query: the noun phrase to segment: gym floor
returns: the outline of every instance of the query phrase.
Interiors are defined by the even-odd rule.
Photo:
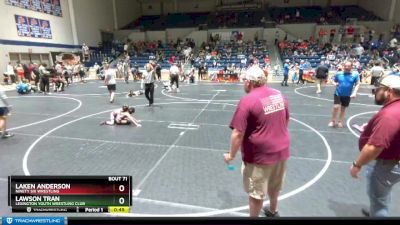
[[[181,93],[167,93],[160,82],[155,90],[155,107],[145,107],[148,103],[143,95],[127,99],[126,92],[139,89],[139,83],[118,83],[116,101],[110,105],[107,90],[101,81],[91,81],[84,84],[72,84],[64,93],[45,96],[38,94],[19,96],[13,91],[7,93],[13,106],[8,126],[15,136],[11,138],[0,140],[0,215],[11,215],[7,203],[7,175],[129,175],[133,176],[133,190],[135,195],[130,216],[248,216],[248,198],[242,187],[240,170],[241,160],[240,155],[234,160],[235,170],[229,170],[223,160],[223,153],[229,151],[231,131],[228,126],[238,101],[244,94],[242,84],[216,83],[181,84]],[[352,101],[346,116],[349,125],[341,129],[327,127],[331,114],[334,87],[327,86],[321,95],[315,94],[316,88],[310,85],[299,87],[281,87],[278,83],[269,85],[282,91],[289,101],[291,116],[290,126],[291,142],[291,151],[285,184],[280,198],[279,209],[281,216],[295,217],[310,216],[354,217],[362,216],[360,209],[369,205],[366,190],[365,168],[361,177],[357,180],[350,178],[349,167],[358,154],[358,132],[351,129],[351,124],[361,124],[368,121],[379,107],[375,106],[372,98],[368,96],[371,91],[366,85],[362,87],[357,98]],[[136,108],[135,118],[142,120],[142,127],[126,126],[99,126],[100,122],[109,119],[109,113],[127,103]],[[391,215],[400,215],[400,188],[395,186],[392,198]]]

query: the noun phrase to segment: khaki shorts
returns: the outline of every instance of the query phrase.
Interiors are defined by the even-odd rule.
[[[242,170],[244,190],[248,193],[250,197],[262,200],[266,198],[268,190],[276,192],[281,190],[284,182],[287,161],[285,160],[272,165],[263,165],[247,163],[243,162],[242,166]]]

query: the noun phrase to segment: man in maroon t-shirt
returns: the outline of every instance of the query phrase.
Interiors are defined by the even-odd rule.
[[[234,159],[240,146],[243,162],[242,171],[245,190],[249,195],[250,217],[258,217],[262,207],[264,198],[268,195],[270,202],[269,209],[264,209],[265,215],[269,217],[279,216],[277,209],[278,198],[283,182],[286,169],[286,162],[289,157],[290,138],[288,128],[289,117],[288,102],[279,91],[266,86],[266,78],[262,69],[255,65],[248,70],[244,78],[244,90],[248,94],[241,98],[230,124],[230,128],[233,129],[231,136],[231,147],[229,153],[224,154],[225,162],[228,163]]]
[[[359,139],[359,148],[361,152],[356,160],[354,161],[350,171],[352,177],[357,178],[362,166],[375,159],[375,163],[367,169],[367,191],[370,201],[370,208],[369,212],[363,208],[363,214],[375,217],[381,217],[388,216],[390,200],[391,190],[394,184],[400,182],[400,90],[400,76],[390,75],[385,77],[379,82],[374,90],[375,96],[375,103],[379,105],[383,105],[382,109],[369,121]]]

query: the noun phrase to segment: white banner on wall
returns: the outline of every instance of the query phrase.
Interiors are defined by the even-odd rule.
[[[219,40],[224,41],[237,40],[241,40],[243,37],[243,32],[237,31],[220,31],[218,32],[212,32],[211,34],[214,38],[218,36],[219,38]]]

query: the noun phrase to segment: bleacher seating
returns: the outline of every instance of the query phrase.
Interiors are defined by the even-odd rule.
[[[383,20],[370,12],[358,6],[336,6],[324,8],[317,6],[309,6],[307,7],[271,7],[267,10],[252,10],[232,11],[220,11],[211,13],[207,12],[193,13],[174,13],[166,15],[149,15],[143,16],[122,28],[123,29],[161,30],[168,28],[173,28],[196,27],[202,24],[206,24],[210,28],[217,28],[226,27],[230,28],[243,27],[258,27],[263,26],[261,20],[263,17],[279,22],[282,17],[289,15],[291,19],[287,20],[284,20],[284,23],[299,23],[318,22],[321,16],[324,16],[329,24],[340,24],[346,21],[347,18],[356,18],[363,21],[370,21]],[[299,10],[301,18],[295,20],[296,10]]]

